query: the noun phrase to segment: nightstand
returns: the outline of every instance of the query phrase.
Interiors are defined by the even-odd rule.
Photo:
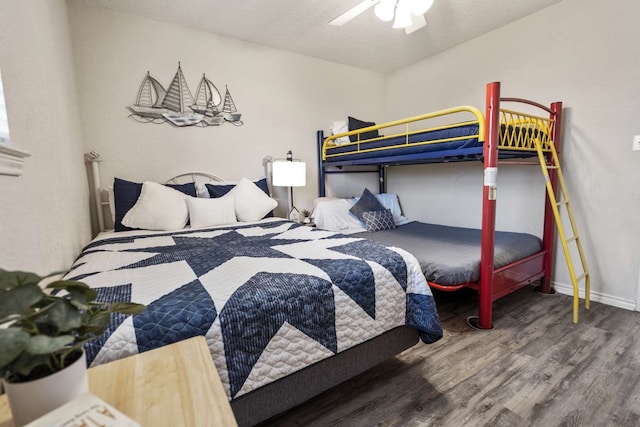
[[[92,368],[88,370],[89,383],[91,392],[144,426],[237,426],[235,419],[212,359],[205,338],[200,336]],[[0,427],[8,427],[13,425],[6,395],[1,395],[0,400]]]

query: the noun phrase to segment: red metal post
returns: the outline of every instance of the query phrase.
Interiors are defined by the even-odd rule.
[[[499,136],[500,102],[500,82],[488,83],[486,90],[486,99],[484,157],[484,173],[482,214],[481,251],[479,297],[479,328],[488,329],[492,328],[492,313],[494,266],[494,252],[496,205],[497,187],[497,167]]]
[[[551,281],[551,277],[553,269],[553,257],[555,246],[555,220],[548,193],[545,198],[545,208],[543,234],[543,249],[545,252],[545,258],[543,264],[544,274],[539,291],[543,293],[553,293]],[[562,118],[562,102],[556,102],[551,104],[551,113],[550,118],[555,121],[552,127],[551,134],[551,138],[560,158],[560,149]],[[557,194],[557,187],[558,175],[556,169],[550,169],[549,174],[550,182],[554,192]],[[547,162],[552,158],[552,153],[547,153]]]

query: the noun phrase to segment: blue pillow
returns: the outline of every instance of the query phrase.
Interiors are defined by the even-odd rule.
[[[350,212],[357,216],[361,221],[365,222],[363,216],[364,212],[381,211],[385,211],[386,209],[370,191],[366,187],[362,195],[359,200],[355,205],[350,208]]]
[[[114,194],[115,212],[114,231],[125,231],[133,229],[123,225],[121,221],[129,210],[134,206],[140,196],[143,184],[129,181],[117,178],[114,178],[114,184],[113,188]],[[163,184],[169,187],[173,188],[185,194],[195,197],[197,196],[195,183],[188,183],[184,184]]]
[[[236,186],[236,184],[205,184],[206,187],[211,198],[218,198],[224,196]],[[253,181],[266,195],[270,196],[266,177],[258,180]]]
[[[348,119],[348,130],[351,131],[364,128],[371,126],[375,126],[377,124],[374,122],[365,122],[349,116]],[[360,141],[379,137],[378,129],[373,131],[365,132],[360,134]],[[358,141],[358,135],[350,135],[349,137],[351,142],[354,142]]]
[[[212,198],[218,198],[224,196],[236,186],[236,184],[205,184],[211,199]],[[266,177],[258,180],[252,181],[268,196],[270,196]],[[274,216],[273,211],[270,211],[265,217],[265,218]]]

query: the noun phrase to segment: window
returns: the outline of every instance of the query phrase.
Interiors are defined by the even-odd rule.
[[[9,127],[5,101],[4,91],[3,87],[1,71],[0,72],[0,143],[9,143]]]
[[[0,74],[0,175],[20,176],[22,174],[22,170],[25,158],[31,155],[24,151],[13,148],[9,145],[10,139],[9,125],[5,99],[1,71]]]

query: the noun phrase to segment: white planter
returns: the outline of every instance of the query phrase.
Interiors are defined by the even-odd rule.
[[[89,392],[86,361],[86,357],[83,351],[82,356],[70,366],[58,372],[43,378],[27,382],[18,383],[4,382],[4,386],[12,413],[15,426],[22,426],[74,399]]]

